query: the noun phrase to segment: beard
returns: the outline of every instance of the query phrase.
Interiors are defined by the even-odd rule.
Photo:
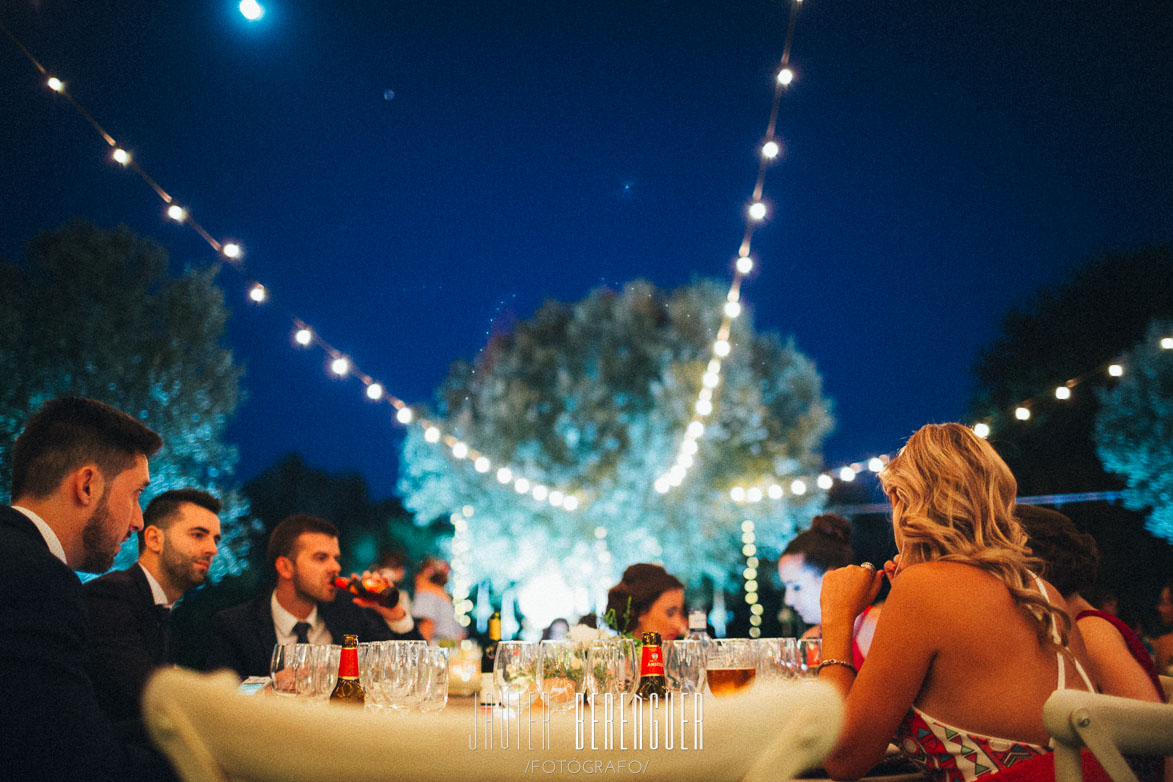
[[[90,518],[85,523],[82,534],[83,552],[83,560],[78,569],[83,572],[101,574],[111,567],[125,537],[126,530],[118,531],[114,528],[108,507],[108,499],[109,489],[107,488]]]
[[[185,592],[204,583],[207,575],[207,571],[197,567],[195,563],[204,561],[201,557],[194,557],[181,554],[172,547],[168,541],[161,558],[161,565],[164,572],[171,583]]]
[[[302,599],[318,603],[330,603],[334,600],[337,589],[331,584],[325,585],[320,582],[312,580],[301,572],[295,571],[293,581],[294,587],[297,593]]]

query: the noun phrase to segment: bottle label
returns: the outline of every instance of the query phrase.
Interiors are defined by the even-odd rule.
[[[665,673],[662,647],[648,644],[643,646],[642,650],[641,665],[640,671],[642,676],[663,676]]]
[[[358,652],[357,648],[341,648],[339,672],[338,673],[340,678],[359,679]]]

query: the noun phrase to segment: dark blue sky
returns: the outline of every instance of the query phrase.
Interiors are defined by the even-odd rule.
[[[26,0],[0,4],[0,19],[207,229],[245,244],[248,273],[270,286],[273,308],[246,306],[242,277],[227,269],[222,276],[234,313],[229,340],[248,365],[248,398],[233,429],[246,480],[290,449],[327,469],[360,469],[381,497],[391,493],[399,436],[386,406],[366,403],[357,382],[328,379],[320,353],[291,350],[286,313],[298,314],[409,403],[427,400],[454,358],[475,356],[492,327],[530,316],[545,297],[575,301],[595,286],[642,277],[673,287],[698,274],[726,278],[740,238],[789,8],[778,2],[268,2],[265,20],[249,26],[230,2]],[[1173,13],[1166,2],[972,3],[805,1],[799,14],[792,61],[799,76],[783,100],[779,131],[787,151],[765,181],[773,216],[754,238],[760,269],[742,292],[759,328],[791,334],[821,370],[840,424],[825,446],[831,463],[893,449],[919,424],[959,418],[972,389],[971,367],[1007,308],[1093,254],[1173,239]],[[177,264],[207,264],[213,253],[191,231],[162,220],[162,205],[140,180],[109,162],[104,142],[60,99],[39,85],[39,76],[7,39],[0,38],[0,256],[15,259],[30,235],[79,214],[107,227],[122,222],[165,243]]]

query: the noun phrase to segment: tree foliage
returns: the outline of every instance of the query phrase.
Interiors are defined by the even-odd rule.
[[[1098,453],[1107,469],[1123,477],[1126,483],[1124,494],[1126,507],[1147,512],[1147,527],[1152,534],[1173,542],[1173,351],[1160,346],[1160,338],[1173,338],[1173,321],[1153,322],[1145,337],[1129,354],[1125,362],[1126,372],[1115,387],[1102,395],[1102,407],[1096,419],[1095,434]]]
[[[164,447],[152,461],[150,495],[187,485],[207,489],[223,496],[225,542],[210,574],[214,580],[241,568],[241,525],[234,521],[248,513],[247,503],[230,485],[238,456],[236,448],[223,440],[224,431],[239,402],[243,369],[221,343],[228,314],[220,288],[215,283],[216,268],[188,269],[175,278],[169,272],[168,255],[161,246],[122,227],[103,230],[77,220],[63,228],[39,234],[29,242],[25,264],[0,262],[0,361],[6,380],[0,388],[0,493],[9,493],[11,446],[24,421],[48,399],[74,394],[100,399],[142,420],[164,438]],[[127,543],[115,564],[124,566],[135,559],[135,544]]]
[[[658,559],[690,585],[706,579],[724,587],[730,573],[744,567],[742,520],[753,518],[763,554],[777,548],[822,503],[818,493],[738,507],[729,500],[733,485],[761,485],[762,477],[813,473],[821,464],[819,449],[832,424],[829,402],[821,395],[821,379],[811,361],[774,334],[755,334],[748,311],[733,322],[733,353],[725,360],[697,460],[682,486],[660,496],[652,482],[670,466],[692,411],[720,321],[725,287],[707,280],[671,291],[660,291],[646,281],[635,281],[619,292],[599,288],[577,303],[546,302],[532,318],[491,343],[476,363],[456,362],[436,394],[435,411],[420,411],[490,457],[494,468],[503,465],[546,486],[580,495],[583,507],[571,513],[520,495],[440,445],[429,444],[415,427],[404,440],[400,485],[405,505],[424,521],[473,505],[474,515],[467,524],[475,578],[488,577],[499,585],[537,573],[560,571],[567,584],[592,590],[610,585],[628,562]]]

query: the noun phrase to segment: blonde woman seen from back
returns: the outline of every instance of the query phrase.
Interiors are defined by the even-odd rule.
[[[946,782],[991,781],[1011,767],[1015,781],[1053,779],[1048,734],[1042,722],[1042,705],[1056,688],[1092,689],[1082,641],[1064,611],[1058,591],[1035,575],[1023,532],[1014,516],[1017,482],[993,448],[963,425],[927,425],[913,435],[900,454],[881,472],[881,483],[892,504],[894,535],[900,554],[879,573],[869,566],[840,568],[824,575],[821,599],[824,663],[818,676],[839,689],[846,698],[846,719],[841,739],[823,765],[834,779],[854,779],[881,759],[889,742],[894,740],[923,769]],[[850,665],[826,661],[851,661],[851,631],[857,615],[871,603],[886,575],[893,585],[878,622],[866,665],[856,674]]]

